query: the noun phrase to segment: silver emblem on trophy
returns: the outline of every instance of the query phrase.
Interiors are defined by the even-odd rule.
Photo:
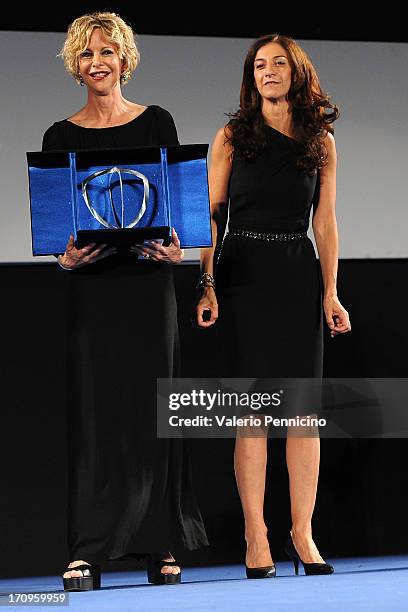
[[[95,172],[87,177],[81,184],[83,198],[89,211],[97,221],[107,228],[113,229],[134,228],[146,212],[149,196],[149,183],[147,177],[143,174],[134,170],[126,168],[119,168],[115,166],[111,168]],[[139,210],[133,220],[129,223],[125,225],[125,211],[122,174],[126,174],[131,175],[142,181],[144,190],[143,197]],[[115,224],[112,224],[99,214],[90,201],[87,190],[88,184],[94,179],[107,174],[109,177],[107,190],[109,195],[110,208]],[[112,178],[115,173],[119,176],[120,196],[120,205],[121,214],[119,218],[114,203],[112,192]]]
[[[127,247],[132,244],[142,243],[147,239],[159,238],[163,240],[163,244],[170,244],[170,228],[166,226],[150,226],[136,227],[145,215],[148,207],[150,188],[148,178],[140,172],[129,168],[120,168],[115,166],[97,171],[86,177],[80,185],[83,199],[93,218],[103,227],[99,229],[82,229],[77,232],[77,246],[81,247],[91,242],[104,243],[121,247]],[[134,180],[143,185],[143,197],[137,201],[137,192],[134,188]],[[101,185],[98,179],[107,175],[107,182]],[[131,181],[126,181],[125,178],[131,177]],[[129,188],[133,186],[130,197]],[[127,190],[127,196],[125,197],[125,186]],[[95,188],[93,195],[91,188]],[[116,191],[119,187],[119,195]]]

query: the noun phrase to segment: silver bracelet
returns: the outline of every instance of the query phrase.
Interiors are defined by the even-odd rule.
[[[203,272],[201,276],[197,285],[197,289],[201,289],[207,287],[212,287],[215,291],[215,281],[214,277],[210,274],[206,272]]]
[[[63,269],[68,271],[72,271],[74,269],[65,266],[61,263],[60,259],[62,256],[63,255],[58,255],[57,260],[59,266]]]

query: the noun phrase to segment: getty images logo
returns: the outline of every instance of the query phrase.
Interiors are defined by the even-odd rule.
[[[175,411],[185,407],[199,407],[211,412],[215,406],[220,407],[246,407],[256,411],[264,407],[277,406],[281,405],[281,397],[283,390],[271,394],[266,392],[260,393],[252,393],[222,392],[218,390],[214,393],[194,389],[189,392],[179,393],[171,393],[169,396],[169,409]]]

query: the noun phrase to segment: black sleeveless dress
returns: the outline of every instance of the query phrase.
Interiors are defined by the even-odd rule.
[[[232,230],[247,230],[259,233],[301,233],[307,231],[312,203],[317,203],[319,187],[318,175],[310,176],[296,168],[295,162],[301,145],[293,139],[270,127],[270,146],[253,161],[233,160],[229,192],[229,232],[224,239],[216,270],[217,294],[219,302],[219,327],[221,332],[224,363],[222,369],[224,376],[251,378],[305,377],[309,378],[322,376],[323,340],[322,336],[321,273],[312,242],[308,237],[285,241],[269,241],[231,234]],[[298,413],[307,414],[311,412],[310,406],[303,406]]]
[[[82,559],[98,564],[111,559],[184,547],[190,550],[208,544],[200,513],[193,494],[189,462],[182,440],[156,439],[156,378],[176,375],[178,368],[178,343],[177,310],[171,265],[137,259],[136,255],[116,255],[74,271],[61,273],[69,274],[69,349],[67,357],[69,454],[68,533],[70,560]],[[177,132],[171,114],[157,106],[149,106],[140,116],[125,125],[104,129],[82,128],[66,120],[55,123],[44,135],[43,150],[58,149],[71,150],[178,144]]]

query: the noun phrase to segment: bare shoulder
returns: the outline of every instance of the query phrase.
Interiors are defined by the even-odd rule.
[[[81,124],[84,118],[84,114],[85,108],[84,106],[82,109],[72,115],[73,116],[68,117],[68,121],[70,121],[74,123]]]
[[[147,108],[147,106],[138,104],[134,102],[129,102],[128,100],[128,110],[129,114],[133,115],[135,119],[138,115],[139,115],[143,113]]]
[[[220,160],[222,159],[226,159],[230,160],[232,152],[232,147],[229,139],[231,136],[231,129],[227,126],[223,126],[217,130],[212,146],[212,157]]]
[[[335,139],[332,133],[331,133],[327,131],[326,134],[323,139],[323,142],[326,148],[327,152],[329,156],[335,154],[336,150],[336,146]]]
[[[327,131],[325,136],[323,139],[323,143],[326,149],[327,153],[327,161],[326,165],[322,169],[323,173],[325,168],[329,169],[336,166],[337,160],[336,145],[334,135]]]

